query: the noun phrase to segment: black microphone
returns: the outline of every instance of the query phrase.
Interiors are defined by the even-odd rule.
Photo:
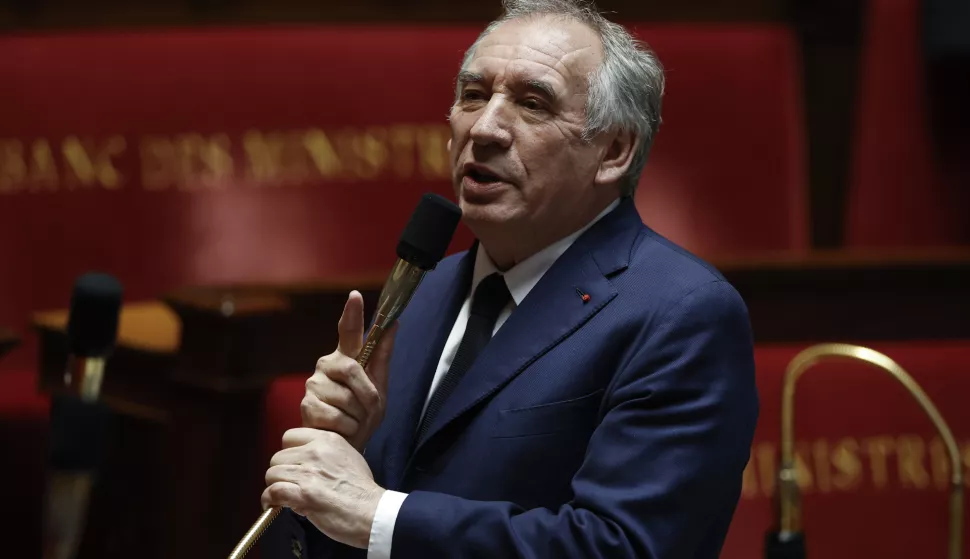
[[[366,336],[364,345],[357,360],[362,366],[366,366],[372,352],[384,331],[394,323],[403,311],[426,273],[435,268],[446,252],[462,215],[460,208],[450,201],[434,193],[424,195],[411,217],[400,238],[396,250],[398,258],[380,294],[374,321]]]
[[[372,353],[384,333],[401,314],[427,272],[435,268],[450,244],[462,215],[460,208],[450,201],[435,193],[427,193],[421,199],[399,239],[396,251],[398,258],[380,294],[375,318],[365,337],[363,348],[355,361],[365,368]],[[264,512],[242,538],[229,555],[229,559],[242,559],[280,512],[280,507],[271,507]]]
[[[99,399],[106,361],[116,341],[122,296],[121,284],[110,275],[91,273],[77,278],[72,296],[67,328],[69,355],[62,389],[55,391],[51,398],[48,485],[44,501],[43,559],[72,559],[77,556],[86,521],[88,504],[107,441],[110,411]]]

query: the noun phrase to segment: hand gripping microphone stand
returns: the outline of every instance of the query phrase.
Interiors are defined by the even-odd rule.
[[[901,367],[887,356],[868,348],[845,344],[819,344],[803,350],[789,363],[784,380],[782,400],[781,467],[779,471],[779,508],[778,513],[779,530],[767,533],[765,541],[765,559],[805,559],[806,555],[804,534],[801,529],[802,513],[794,454],[794,405],[795,383],[804,371],[822,360],[845,359],[862,361],[889,374],[902,384],[929,417],[939,433],[944,444],[950,461],[949,524],[948,559],[962,559],[963,487],[962,465],[957,445],[949,427],[933,403],[912,377]]]
[[[401,236],[397,248],[398,258],[381,292],[374,321],[366,335],[363,347],[356,360],[362,367],[366,367],[373,351],[384,333],[400,316],[425,274],[436,266],[447,250],[461,217],[461,210],[455,204],[436,194],[430,193],[423,196]],[[229,559],[240,559],[245,556],[261,535],[282,510],[278,507],[271,507],[265,511],[243,537],[229,555]]]

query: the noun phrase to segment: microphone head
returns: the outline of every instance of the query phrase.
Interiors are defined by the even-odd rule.
[[[400,258],[425,270],[433,269],[443,257],[449,246],[462,215],[461,209],[454,203],[435,193],[425,193],[422,198],[401,235],[397,248],[397,253]]]
[[[97,273],[89,273],[79,277],[76,281],[72,295],[67,331],[71,355],[78,357],[102,357],[108,354],[116,341],[122,297],[122,288],[118,280],[109,275]]]

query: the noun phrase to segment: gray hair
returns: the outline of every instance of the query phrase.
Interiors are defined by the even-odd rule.
[[[661,107],[665,84],[663,67],[649,47],[636,39],[622,26],[609,21],[598,12],[592,2],[584,0],[503,0],[504,11],[500,18],[490,23],[466,52],[460,68],[465,71],[477,47],[485,37],[500,25],[511,20],[548,15],[571,18],[587,26],[597,33],[603,45],[604,57],[602,64],[589,75],[586,108],[586,123],[582,137],[588,141],[600,133],[615,130],[631,132],[639,141],[629,168],[620,182],[621,194],[628,197],[634,194],[661,121]],[[456,86],[456,103],[460,94],[461,84]]]

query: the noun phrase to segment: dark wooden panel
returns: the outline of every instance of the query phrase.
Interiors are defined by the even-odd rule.
[[[858,81],[859,59],[862,36],[864,3],[850,0],[794,0],[791,21],[801,43],[806,125],[808,142],[810,198],[812,221],[813,247],[831,249],[842,246],[845,198],[849,183],[856,108],[856,85]]]
[[[959,252],[929,256],[889,255],[866,256],[840,253],[825,253],[808,258],[768,263],[724,263],[720,267],[748,304],[756,341],[760,343],[824,341],[853,341],[969,338],[970,331],[970,252]]]

